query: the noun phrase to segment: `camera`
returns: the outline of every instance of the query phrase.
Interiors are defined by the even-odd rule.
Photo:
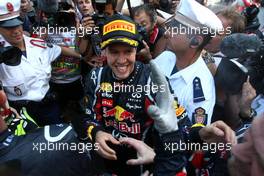
[[[138,24],[136,25],[137,29],[137,30],[139,34],[140,39],[139,37],[138,41],[140,41],[139,45],[137,49],[137,51],[141,51],[139,50],[144,49],[144,45],[142,41],[144,40],[145,41],[149,41],[149,37],[147,33],[146,28]]]
[[[239,61],[248,69],[248,73],[250,77],[250,81],[253,86],[256,90],[258,94],[260,94],[258,93],[264,94],[264,44],[262,44],[257,52],[253,53],[246,59]]]
[[[92,17],[92,19],[97,27],[99,28],[99,33],[102,33],[103,27],[108,16],[114,14],[114,10],[116,5],[116,1],[114,0],[92,0],[93,8],[94,6],[95,13],[91,14],[87,14],[82,17],[84,18],[88,16]],[[93,50],[96,55],[99,56],[101,55],[101,49],[100,45],[101,41],[101,37],[100,34],[94,32],[90,35],[85,37],[89,37],[90,40],[93,47]],[[110,12],[106,12],[106,7],[110,7]]]
[[[54,20],[55,24],[61,27],[72,27],[76,26],[76,24],[75,13],[73,12],[69,12],[70,9],[73,9],[72,5],[71,5],[66,2],[60,2],[58,6],[58,11],[54,16]]]
[[[170,0],[160,0],[159,3],[159,5],[161,9],[162,10],[166,12],[170,13],[172,4],[172,1]]]
[[[45,16],[45,18],[40,19],[40,26],[46,26],[44,27],[50,26],[54,27],[58,26],[63,27],[71,27],[76,26],[76,24],[75,13],[68,10],[73,9],[72,5],[71,5],[66,2],[59,2],[57,7],[56,4],[52,5],[54,6],[52,11],[47,11],[48,7],[48,4],[43,3],[42,7],[41,11],[42,10]]]

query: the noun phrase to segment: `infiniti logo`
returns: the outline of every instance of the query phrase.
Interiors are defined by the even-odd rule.
[[[141,98],[142,95],[140,93],[136,92],[134,92],[133,94],[132,92],[132,97],[135,98]]]

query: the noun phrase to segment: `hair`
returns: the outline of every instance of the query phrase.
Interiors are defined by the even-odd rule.
[[[142,12],[145,12],[150,18],[152,24],[156,23],[157,19],[157,13],[153,5],[149,4],[145,4],[138,6],[134,8],[134,14],[133,12],[134,16],[135,16]]]
[[[202,35],[203,39],[203,41],[199,46],[197,49],[197,51],[202,51],[203,49],[209,42],[212,38],[212,35],[210,34],[206,34],[208,35]]]
[[[232,21],[229,24],[231,28],[231,33],[243,33],[245,29],[246,24],[246,20],[244,16],[237,12],[236,12],[234,8],[227,8],[225,9],[220,11],[216,13],[217,16],[221,16],[228,20],[228,21]]]

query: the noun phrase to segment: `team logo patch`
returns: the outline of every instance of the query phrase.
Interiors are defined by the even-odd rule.
[[[14,88],[14,92],[15,92],[17,96],[21,96],[22,94],[22,92],[20,88],[16,86]]]
[[[102,99],[102,104],[103,106],[112,107],[113,105],[113,100],[107,99]]]
[[[111,84],[109,83],[101,83],[100,87],[102,91],[111,92],[113,89]]]
[[[112,109],[108,110],[104,112],[104,117],[109,117],[114,116],[116,121],[120,122],[126,120],[128,120],[132,122],[135,122],[134,118],[134,114],[131,113],[126,110],[120,106],[116,106]]]
[[[176,111],[176,115],[177,117],[181,116],[184,112],[186,112],[185,108],[181,106],[177,108]]]
[[[14,7],[12,3],[8,2],[6,5],[6,7],[9,12],[13,12],[14,11]]]
[[[207,120],[207,116],[206,111],[201,107],[199,107],[195,109],[195,111],[192,116],[192,120],[194,123],[201,124],[205,124],[205,123]]]

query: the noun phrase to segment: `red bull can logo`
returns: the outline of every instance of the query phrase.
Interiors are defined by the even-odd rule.
[[[127,111],[121,107],[119,106],[114,107],[113,109],[106,111],[105,110],[104,117],[116,116],[115,117],[116,121],[120,121],[129,120],[132,122],[136,122],[134,120],[134,114],[131,113]]]

